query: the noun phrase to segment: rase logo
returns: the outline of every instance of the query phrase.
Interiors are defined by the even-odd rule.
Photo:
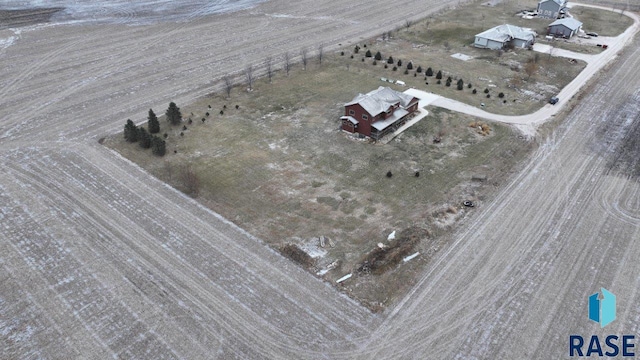
[[[616,319],[616,295],[601,287],[602,295],[602,300],[599,299],[599,293],[592,294],[589,298],[589,319],[600,324],[602,328],[604,327]]]
[[[600,356],[614,357],[621,355],[624,357],[630,357],[635,356],[634,349],[635,335],[609,335],[602,341],[598,335],[591,335],[588,345],[585,346],[585,339],[579,335],[570,335],[569,342],[569,357],[577,356],[581,357]],[[605,289],[601,288],[602,295],[595,293],[589,296],[588,307],[588,315],[589,319],[600,324],[601,329],[616,319],[616,296],[612,293]]]

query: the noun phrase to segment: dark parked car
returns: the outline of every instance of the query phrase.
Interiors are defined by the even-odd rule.
[[[594,32],[587,32],[586,35],[589,36],[594,37],[598,37],[598,34]]]
[[[551,97],[549,101],[550,104],[555,105],[559,100],[559,98],[554,96],[555,97]]]

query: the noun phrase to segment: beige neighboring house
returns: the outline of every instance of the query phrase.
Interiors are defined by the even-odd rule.
[[[534,44],[537,33],[531,29],[519,27],[514,25],[504,24],[495,27],[478,34],[475,37],[474,46],[480,48],[484,48],[497,50],[511,45],[516,48],[526,48]]]

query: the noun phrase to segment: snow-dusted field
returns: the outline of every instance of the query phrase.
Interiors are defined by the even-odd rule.
[[[605,149],[614,149],[617,138],[602,146],[598,131],[604,120],[639,110],[630,104],[640,84],[640,48],[638,42],[599,81],[511,183],[486,208],[478,208],[452,246],[435,257],[415,290],[386,314],[374,315],[270,250],[259,241],[96,143],[98,138],[121,129],[127,117],[141,122],[149,108],[163,109],[171,99],[181,104],[209,90],[219,76],[284,52],[352,41],[401,25],[407,14],[421,16],[437,9],[421,1],[307,1],[289,2],[273,0],[230,15],[193,16],[192,20],[135,26],[109,23],[46,27],[18,32],[12,45],[0,49],[0,340],[0,358],[129,358],[238,359],[469,358],[559,358],[566,355],[568,334],[601,333],[598,325],[587,320],[587,297],[603,286],[618,296],[618,319],[606,328],[607,333],[637,334],[639,320],[640,186],[637,180],[605,174]]]

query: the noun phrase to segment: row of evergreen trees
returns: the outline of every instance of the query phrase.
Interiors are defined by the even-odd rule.
[[[151,148],[154,155],[160,156],[164,156],[166,152],[166,142],[158,136],[152,135],[160,132],[160,125],[156,115],[151,108],[148,114],[148,130],[142,126],[138,127],[134,124],[132,120],[128,119],[124,128],[124,136],[126,141],[131,142],[138,142],[143,149]],[[171,125],[179,125],[182,121],[182,116],[180,110],[174,102],[170,102],[169,106],[165,113],[168,121]]]
[[[166,152],[166,142],[158,136],[154,135],[142,126],[138,127],[134,124],[132,120],[128,119],[124,128],[124,136],[126,141],[131,142],[137,142],[143,149],[151,148],[154,155],[160,156],[164,156]],[[151,129],[151,125],[148,127]]]

